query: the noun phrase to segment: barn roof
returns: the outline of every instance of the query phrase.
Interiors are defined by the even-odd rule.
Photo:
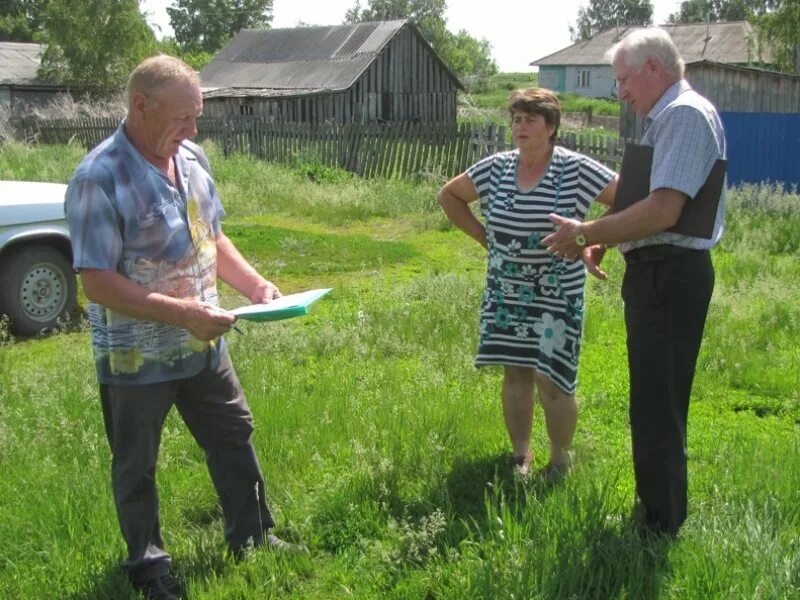
[[[728,64],[737,64],[742,65],[755,62],[769,63],[771,56],[768,49],[762,49],[759,57],[756,32],[750,24],[744,21],[733,22],[672,25],[660,25],[671,37],[686,64],[705,60]],[[616,43],[638,27],[621,27],[607,30],[588,40],[576,43],[559,51],[529,63],[538,66],[565,65],[575,66],[606,65],[605,53]]]
[[[347,90],[365,72],[378,55],[403,27],[408,26],[420,37],[458,87],[462,87],[458,80],[441,60],[412,24],[404,20],[396,20],[333,26],[322,26],[259,30],[249,29],[240,31],[214,58],[200,73],[205,97],[239,95],[294,96]]]
[[[0,84],[9,85],[26,85],[37,83],[36,75],[40,64],[40,60],[43,49],[41,45],[34,43],[0,42]]]

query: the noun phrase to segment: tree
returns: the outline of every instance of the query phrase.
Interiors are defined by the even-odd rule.
[[[0,0],[0,41],[27,42],[34,41],[36,35],[41,32],[43,23],[45,9],[49,0]]]
[[[139,9],[138,0],[92,0],[88,2],[75,2],[71,0],[50,0],[45,14],[46,27],[43,39],[46,46],[38,76],[46,80],[70,85],[97,97],[105,97],[117,93],[123,88],[129,73],[142,59],[156,52],[156,40]]]
[[[491,43],[485,39],[477,39],[464,30],[460,30],[456,35],[448,32],[449,42],[443,45],[438,53],[442,59],[458,77],[462,78],[468,75],[477,79],[478,82],[483,82],[498,71],[497,65],[491,55]]]
[[[407,19],[413,23],[428,42],[435,48],[442,45],[447,36],[446,20],[444,14],[447,8],[446,0],[368,0],[368,7],[362,9],[359,0],[357,0],[355,5],[345,13],[345,23],[355,23],[371,21]]]
[[[178,58],[197,71],[202,70],[214,57],[214,53],[199,51],[197,52],[187,51],[181,48],[174,37],[167,37],[158,41],[158,52]]]
[[[176,0],[175,4],[167,9],[176,40],[183,51],[194,53],[202,52],[213,53],[221,48],[237,33],[242,29],[251,28],[269,28],[272,21],[272,8],[273,0]]]
[[[773,9],[780,4],[780,0],[688,0],[680,3],[679,11],[670,15],[668,21],[672,24],[704,23],[707,19],[712,22],[736,21],[745,20],[756,15],[762,15]]]
[[[358,0],[345,16],[345,23],[356,23],[369,21],[406,19],[412,22],[432,48],[457,76],[474,75],[484,77],[497,73],[497,67],[491,55],[491,44],[485,39],[478,40],[462,29],[456,35],[448,30],[444,14],[447,8],[446,0],[368,0],[368,6],[364,9]]]
[[[570,33],[573,41],[581,41],[589,39],[602,32],[614,27],[637,26],[646,26],[652,24],[653,7],[650,0],[590,0],[587,6],[579,8],[577,22],[575,27],[570,26]]]
[[[771,47],[772,53],[772,63],[780,70],[787,73],[800,73],[800,0],[783,0],[774,10],[753,18],[760,33],[765,36]]]

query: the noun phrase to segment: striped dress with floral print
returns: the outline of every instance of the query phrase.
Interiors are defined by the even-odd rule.
[[[583,221],[593,200],[605,189],[615,173],[589,157],[556,146],[546,171],[532,190],[520,190],[517,177],[519,154],[516,150],[487,157],[468,169],[467,173],[477,189],[486,228],[488,248],[487,278],[480,314],[480,333],[476,365],[511,365],[531,367],[548,377],[565,393],[575,393],[584,310],[585,267],[581,261],[566,261],[547,253],[539,241],[555,229],[547,217],[552,212]]]

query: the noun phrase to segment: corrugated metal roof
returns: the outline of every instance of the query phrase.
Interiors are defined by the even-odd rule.
[[[402,20],[332,26],[323,26],[259,30],[241,30],[200,73],[203,89],[217,89],[216,95],[227,95],[222,91],[227,88],[247,88],[251,95],[299,95],[345,90],[351,86],[406,23]]]
[[[769,63],[771,55],[768,49],[762,50],[760,60],[757,54],[756,33],[750,24],[744,21],[737,22],[681,25],[661,25],[670,35],[686,64],[706,60],[729,64],[746,64],[758,61]],[[562,65],[606,65],[605,53],[617,42],[636,28],[622,27],[608,30],[584,42],[580,42],[530,63],[537,66]]]
[[[271,98],[309,96],[325,93],[330,93],[330,90],[324,89],[302,89],[304,90],[288,89],[253,88],[245,87],[225,87],[221,88],[213,87],[201,87],[204,99],[217,98],[221,97],[225,98],[242,97],[267,97]]]
[[[32,43],[0,42],[0,84],[29,84],[37,82],[36,75],[38,69],[43,48],[40,44]]]
[[[741,65],[734,65],[708,60],[703,60],[687,63],[687,66],[698,67],[702,67],[706,66],[723,69],[729,71],[761,75],[796,81],[800,81],[800,75],[786,73],[764,68]]]

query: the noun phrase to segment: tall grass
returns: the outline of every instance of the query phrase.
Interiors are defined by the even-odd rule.
[[[679,542],[641,539],[629,523],[633,492],[627,420],[627,372],[619,287],[623,267],[617,255],[607,256],[608,282],[590,281],[579,389],[581,415],[576,440],[577,467],[562,484],[515,481],[506,461],[509,449],[499,407],[499,371],[472,367],[485,256],[467,237],[432,220],[434,183],[365,182],[314,183],[302,172],[219,155],[211,148],[212,164],[228,211],[225,228],[240,247],[286,291],[333,285],[333,294],[315,304],[309,317],[268,324],[242,324],[244,335],[228,337],[231,352],[256,420],[255,445],[261,459],[279,535],[309,544],[312,557],[283,557],[260,551],[240,565],[225,559],[220,510],[199,450],[174,411],[166,422],[158,475],[165,540],[190,599],[269,598],[447,599],[502,598],[796,598],[800,592],[800,456],[798,398],[798,251],[783,236],[783,221],[798,218],[789,193],[763,187],[732,192],[726,240],[714,254],[718,279],[695,385],[689,425],[690,515]],[[43,339],[11,340],[0,330],[0,575],[0,598],[134,598],[117,564],[125,551],[116,524],[108,477],[109,453],[102,429],[87,332],[63,333]],[[547,460],[546,436],[540,419],[533,429],[537,468]],[[358,215],[370,196],[378,205]],[[773,203],[787,211],[770,217]],[[226,293],[225,306],[242,301]],[[758,221],[761,234],[746,233]],[[0,152],[0,172],[9,166]]]

